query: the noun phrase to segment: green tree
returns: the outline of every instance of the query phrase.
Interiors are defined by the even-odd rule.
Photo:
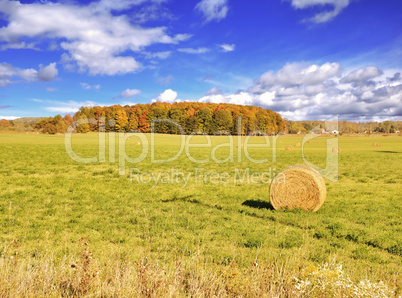
[[[208,108],[204,107],[199,110],[196,114],[195,125],[196,130],[209,134],[211,133],[213,116],[212,111]]]
[[[224,131],[229,132],[230,132],[233,125],[233,123],[231,115],[227,110],[223,109],[218,109],[215,113],[213,117],[214,123],[213,128],[214,126],[214,132]]]

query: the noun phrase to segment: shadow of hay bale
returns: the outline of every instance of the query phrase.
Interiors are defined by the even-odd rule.
[[[268,202],[259,200],[247,200],[241,204],[243,205],[241,206],[247,206],[252,208],[263,209],[274,210],[273,206]]]

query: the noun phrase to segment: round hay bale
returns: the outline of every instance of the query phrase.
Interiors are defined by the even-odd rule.
[[[310,144],[312,142],[308,141],[306,143]]]
[[[287,168],[275,176],[270,186],[270,202],[274,209],[290,209],[299,208],[308,211],[317,211],[324,203],[326,196],[326,187],[325,182],[321,175],[316,170],[304,165],[295,165]]]
[[[289,145],[290,146],[288,146],[284,149],[287,151],[292,151],[293,149],[293,147]]]
[[[139,143],[137,140],[136,145],[140,145],[140,141]]]
[[[296,147],[299,147],[300,145],[300,143],[296,143]]]
[[[332,152],[337,153],[341,152],[341,148],[337,147],[334,147],[332,150]]]
[[[317,144],[321,142],[319,141],[318,139],[316,142]]]

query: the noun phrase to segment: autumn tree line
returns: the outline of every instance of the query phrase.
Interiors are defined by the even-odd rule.
[[[120,105],[108,106],[82,107],[72,116],[68,114],[63,117],[59,115],[54,117],[36,118],[21,118],[9,121],[4,119],[0,121],[0,130],[19,131],[34,131],[48,134],[65,133],[69,126],[74,126],[76,132],[83,133],[94,131],[151,132],[152,124],[156,133],[168,133],[175,134],[183,132],[187,134],[195,133],[216,134],[237,134],[239,129],[242,134],[273,134],[284,133],[295,134],[300,133],[304,134],[313,132],[320,133],[325,129],[325,121],[295,121],[284,119],[277,113],[260,107],[226,104],[201,103],[197,102],[165,103],[157,102],[152,104]],[[338,121],[336,129],[342,133],[394,133],[399,131],[402,126],[402,121],[394,122],[390,121],[378,122],[360,122]],[[161,119],[171,119],[171,123]],[[178,123],[180,128],[172,123]]]
[[[242,134],[249,134],[253,132],[264,134],[276,134],[286,129],[284,121],[280,115],[272,111],[257,107],[226,104],[220,104],[189,102],[176,103],[172,104],[158,102],[150,104],[138,104],[131,106],[124,106],[118,105],[103,107],[99,106],[91,107],[83,107],[71,118],[57,116],[53,118],[42,118],[34,127],[46,133],[64,132],[74,122],[76,132],[83,133],[91,131],[104,131],[141,132],[146,133],[151,132],[152,124],[156,133],[176,134],[181,133],[189,134],[193,133],[216,134],[237,134],[238,128]]]
[[[372,122],[359,122],[341,121],[337,121],[336,125],[332,125],[327,123],[328,128],[325,121],[295,121],[284,119],[286,126],[286,132],[290,134],[294,134],[301,133],[303,134],[313,132],[320,133],[324,130],[331,131],[335,129],[341,133],[349,134],[362,133],[370,134],[373,133],[394,133],[399,132],[402,127],[402,121],[394,121]]]

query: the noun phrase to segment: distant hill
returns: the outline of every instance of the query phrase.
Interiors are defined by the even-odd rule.
[[[14,124],[22,124],[34,125],[42,119],[45,117],[20,117],[22,118],[18,118],[14,120],[13,119]]]

